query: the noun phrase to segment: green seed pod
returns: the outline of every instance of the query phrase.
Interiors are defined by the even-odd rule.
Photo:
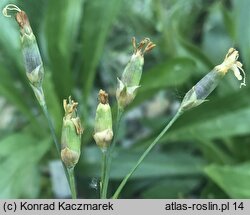
[[[10,11],[16,11],[15,19],[19,25],[20,29],[21,39],[22,54],[23,54],[24,63],[26,70],[26,75],[33,90],[40,104],[44,106],[45,102],[43,91],[42,88],[42,83],[44,75],[44,70],[42,61],[39,49],[34,35],[27,16],[25,12],[19,9],[16,5],[10,4],[3,9],[3,13],[6,17],[10,17],[7,12]]]
[[[140,43],[137,48],[135,38],[132,38],[132,42],[134,50],[134,52],[123,73],[122,76],[121,80],[118,79],[118,87],[116,92],[116,96],[118,103],[119,107],[123,109],[129,104],[132,102],[136,95],[136,92],[139,87],[143,67],[144,63],[144,55],[147,51],[148,52],[154,48],[156,46],[147,38],[146,38],[140,42]],[[143,49],[146,44],[146,46],[144,50]]]
[[[187,110],[197,106],[204,102],[206,98],[217,86],[224,75],[224,74],[214,69],[214,70],[211,71],[206,75],[194,86],[187,92],[181,104],[182,110]]]
[[[81,135],[83,131],[79,117],[76,116],[76,110],[78,103],[73,101],[69,96],[69,102],[68,104],[66,98],[63,102],[64,109],[65,111],[65,115],[63,119],[62,135],[61,140],[61,157],[67,168],[73,168],[77,163],[79,159],[81,151],[80,152],[81,146]]]
[[[134,53],[132,55],[130,60],[126,66],[123,72],[121,80],[127,87],[131,87],[138,86],[140,83],[141,76],[144,63],[144,57],[142,52],[139,48],[139,46],[137,50],[135,43],[135,39],[133,38]],[[148,39],[145,39],[145,40],[141,42],[141,47],[148,42]]]
[[[96,111],[95,124],[94,133],[93,137],[96,143],[101,149],[102,151],[106,151],[113,137],[112,122],[112,117],[111,110],[110,106],[108,102],[108,95],[105,91],[101,90],[100,89],[99,96],[99,103]]]
[[[237,60],[239,56],[239,55],[238,51],[232,48],[230,48],[222,64],[221,64],[217,66],[199,81],[196,85],[192,87],[192,89],[187,92],[181,104],[181,110],[184,111],[190,109],[199,105],[205,101],[207,100],[205,100],[212,91],[217,87],[219,83],[226,73],[230,70],[232,70],[237,79],[242,81],[241,86],[239,87],[247,85],[245,83],[245,74],[243,69],[242,68],[242,64],[238,61]]]
[[[25,65],[26,71],[27,76],[31,84],[36,87],[41,87],[44,74],[43,64],[42,61],[39,49],[37,44],[36,39],[30,26],[28,18],[25,12],[21,11],[16,14],[16,19],[20,27],[22,51]]]

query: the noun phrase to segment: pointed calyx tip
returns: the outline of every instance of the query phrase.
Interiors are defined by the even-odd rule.
[[[98,95],[99,101],[100,103],[104,104],[108,104],[108,95],[105,91],[101,90],[99,92],[99,97]]]
[[[156,45],[152,42],[151,42],[149,38],[144,38],[138,45],[137,47],[136,42],[136,40],[134,36],[132,39],[132,43],[134,50],[134,54],[140,53],[138,54],[143,55],[147,52],[150,52]]]

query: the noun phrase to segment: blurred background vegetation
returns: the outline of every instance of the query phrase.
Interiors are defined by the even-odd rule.
[[[59,139],[63,114],[62,100],[70,95],[80,103],[79,113],[85,129],[82,142],[82,155],[76,170],[79,198],[98,198],[98,189],[101,155],[92,138],[94,117],[97,104],[97,95],[100,88],[108,90],[115,115],[115,103],[116,78],[120,76],[132,53],[131,39],[134,35],[138,40],[148,37],[158,46],[151,53],[146,55],[141,87],[135,100],[127,111],[120,128],[118,150],[114,156],[111,175],[110,193],[114,191],[121,180],[148,145],[172,117],[185,93],[201,78],[216,65],[221,63],[230,46],[239,49],[241,61],[247,74],[250,68],[250,26],[246,20],[250,20],[250,0],[223,0],[188,0],[68,0],[14,1],[0,0],[0,9],[9,3],[15,3],[28,14],[32,27],[40,48],[46,71],[44,83],[45,94],[50,114],[53,118]],[[228,74],[209,98],[209,101],[182,116],[164,137],[138,170],[123,191],[121,198],[250,198],[250,101],[249,74],[247,78],[247,87],[239,90],[239,83],[232,74]],[[25,77],[25,72],[20,49],[19,30],[16,22],[0,15],[0,184],[0,198],[56,198],[51,180],[54,169],[49,168],[52,161],[58,159],[49,131],[47,123]]]

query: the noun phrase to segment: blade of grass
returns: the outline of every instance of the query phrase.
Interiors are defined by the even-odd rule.
[[[57,86],[56,90],[60,100],[70,95],[73,84],[73,80],[71,68],[72,54],[74,50],[76,39],[80,25],[81,15],[82,17],[83,0],[61,0],[59,1],[48,1],[48,10],[46,15],[45,30],[47,43],[48,55],[49,53],[51,67],[52,69],[53,79]]]
[[[169,141],[188,140],[193,140],[197,133],[204,138],[209,139],[222,138],[226,138],[231,137],[237,135],[245,135],[250,133],[249,129],[250,109],[250,100],[248,99],[250,90],[249,86],[248,88],[240,89],[240,91],[232,93],[226,96],[212,99],[208,102],[206,102],[201,106],[189,111],[189,114],[184,115],[178,122],[176,122],[170,132],[159,141],[162,143],[166,143],[166,145]],[[139,141],[135,145],[139,146],[144,145],[150,144],[161,129],[162,129],[163,125],[159,123],[158,129],[154,128],[155,132],[148,137],[144,139]]]
[[[0,95],[4,96],[6,100],[10,102],[12,104],[21,112],[26,116],[32,121],[36,120],[34,118],[34,117],[29,109],[27,103],[26,105],[25,100],[21,99],[22,97],[21,93],[20,95],[20,90],[16,89],[16,86],[13,84],[14,80],[9,80],[9,79],[4,77],[4,74],[3,74],[0,69],[0,74],[1,78],[0,83]]]
[[[103,52],[105,42],[111,28],[112,23],[118,13],[121,4],[121,0],[111,0],[107,1],[91,0],[92,1],[87,1],[85,5],[84,16],[83,29],[82,33],[83,45],[83,57],[84,61],[83,68],[84,73],[81,78],[82,78],[84,84],[83,93],[86,99],[88,96],[91,91],[96,73],[96,68],[99,62],[101,56]]]

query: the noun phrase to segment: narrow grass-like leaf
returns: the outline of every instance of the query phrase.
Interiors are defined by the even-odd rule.
[[[143,73],[141,82],[140,86],[142,86],[138,89],[138,93],[136,97],[134,102],[130,105],[133,106],[133,107],[137,105],[141,102],[144,101],[152,96],[157,92],[160,90],[166,90],[167,88],[174,87],[174,88],[180,86],[188,81],[192,74],[195,69],[195,65],[194,61],[188,58],[175,58],[158,65],[154,67],[148,71]]]
[[[0,65],[0,77],[1,75],[0,82],[0,95],[5,97],[7,101],[16,106],[17,109],[29,118],[33,120],[32,113],[28,108],[26,104],[24,99],[20,99],[22,98],[22,96],[19,89],[17,88],[16,84],[17,82],[11,74],[12,73],[5,68]]]
[[[209,69],[210,69],[214,66],[213,65],[211,61],[206,54],[202,51],[196,46],[185,39],[181,36],[178,36],[178,42],[180,43],[181,47],[178,54],[179,56],[188,57],[195,61],[199,70],[200,73],[203,73]]]
[[[159,152],[151,152],[142,164],[131,178],[132,179],[140,179],[145,178],[166,176],[197,175],[201,174],[201,169],[204,164],[203,160],[199,157],[196,157],[187,153],[164,154]],[[119,152],[119,157],[117,154],[114,158],[111,168],[111,173],[110,178],[115,180],[123,178],[128,172],[135,163],[140,155],[141,155],[142,151],[127,151],[123,150]],[[100,166],[99,165],[101,155],[97,147],[87,147],[82,157],[82,163],[80,168],[85,168],[81,172],[91,177],[95,177],[99,175]]]
[[[199,185],[201,181],[197,178],[181,178],[183,179],[177,178],[170,178],[172,179],[161,180],[149,188],[145,190],[142,194],[143,199],[144,198],[157,199],[164,199],[173,198],[171,199],[183,198],[188,197],[188,194],[195,188]]]
[[[84,89],[84,96],[87,97],[92,89],[98,63],[100,58],[103,53],[103,50],[106,39],[111,29],[112,23],[117,15],[121,5],[121,0],[112,0],[106,1],[92,0],[88,0],[85,4],[84,14],[83,31],[82,35],[83,41],[83,62],[84,60],[83,69],[84,73],[83,73],[82,77]]]
[[[14,134],[5,138],[0,141],[0,149],[1,147],[0,156],[1,161],[0,166],[0,176],[1,174],[0,183],[0,198],[14,198],[25,197],[23,194],[26,192],[27,186],[30,186],[30,183],[25,182],[26,178],[21,176],[28,175],[32,172],[34,167],[38,168],[37,167],[37,163],[48,149],[50,145],[50,141],[48,139],[40,141],[27,134]]]
[[[43,86],[46,99],[47,106],[51,116],[54,122],[55,128],[58,135],[61,131],[62,119],[63,115],[62,108],[62,101],[59,100],[56,94],[56,86],[53,84],[55,84],[52,79],[52,75],[50,71],[48,70],[47,69],[46,74],[44,80]]]
[[[216,65],[221,62],[221,55],[222,57],[227,49],[232,46],[233,42],[229,36],[225,25],[224,22],[223,12],[221,2],[218,2],[218,3],[214,5],[210,8],[209,13],[209,14],[206,19],[203,30],[203,40],[202,42],[203,50]]]
[[[235,24],[236,28],[235,27],[236,34],[236,38],[239,45],[239,49],[241,50],[241,54],[246,70],[249,70],[250,68],[250,29],[248,23],[245,21],[250,19],[250,15],[249,11],[250,5],[250,1],[246,0],[241,0],[240,2],[236,0],[233,0],[233,7]],[[249,76],[247,80],[250,80]]]
[[[48,1],[48,9],[46,17],[46,34],[47,46],[50,59],[51,68],[52,68],[53,79],[57,86],[56,90],[58,95],[61,100],[69,95],[70,95],[73,84],[73,77],[71,69],[72,53],[75,47],[76,39],[79,29],[83,6],[83,0],[61,0],[59,1]]]
[[[193,135],[198,134],[202,134],[203,137],[208,139],[215,138],[225,137],[237,135],[244,135],[250,133],[249,125],[250,115],[250,101],[248,97],[250,91],[250,87],[246,89],[242,90],[225,97],[213,99],[210,101],[184,115],[173,127],[173,129],[168,135],[168,139],[190,139]]]
[[[196,137],[196,133],[200,137],[208,139],[219,138],[231,137],[237,135],[245,135],[250,133],[249,125],[250,115],[250,101],[248,97],[250,90],[250,88],[246,88],[246,89],[236,92],[224,97],[218,98],[213,98],[199,107],[192,110],[183,115],[173,126],[170,130],[159,142],[166,143],[169,141],[186,140],[191,140]]]
[[[19,35],[18,28],[17,24],[14,21],[7,18],[3,16],[2,12],[0,15],[1,30],[0,33],[0,48],[1,46],[0,52],[4,52],[4,57],[5,59],[7,55],[9,59],[9,61],[11,61],[13,65],[19,67],[20,70],[22,63],[22,61],[20,49]],[[1,12],[3,7],[6,5],[6,1],[1,1],[0,4]],[[15,1],[11,2],[15,4]]]
[[[230,196],[230,198],[238,199],[245,198],[249,199],[250,197],[250,163],[248,162],[246,163],[245,163],[233,166],[227,166],[211,165],[205,168],[205,173],[220,187]]]

